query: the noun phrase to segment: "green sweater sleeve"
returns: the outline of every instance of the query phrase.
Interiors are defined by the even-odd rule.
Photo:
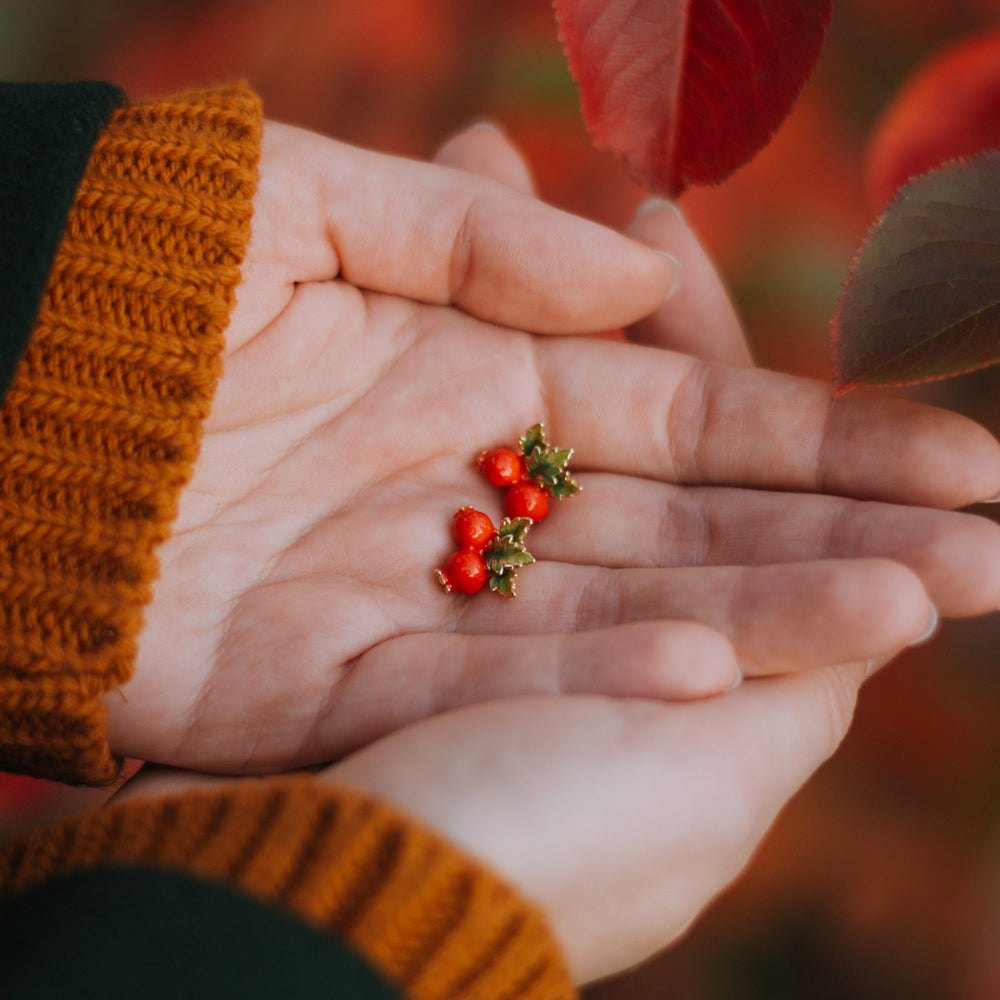
[[[211,997],[217,1000],[271,1000],[288,996],[301,1000],[400,1000],[402,995],[351,950],[274,905],[234,892],[228,887],[178,871],[141,867],[100,867],[55,879],[0,903],[0,940],[4,941],[0,970],[6,1000],[174,1000],[179,997]]]
[[[24,84],[0,82],[0,303],[0,399],[6,392],[28,340],[67,217],[95,141],[114,110],[126,101],[121,89],[99,81],[65,84]]]

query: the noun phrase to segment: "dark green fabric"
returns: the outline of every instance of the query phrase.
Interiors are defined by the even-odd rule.
[[[67,216],[97,138],[113,111],[126,101],[121,89],[99,82],[27,84],[0,82],[0,399],[6,392],[30,335]]]
[[[179,872],[137,867],[103,867],[54,880],[0,903],[0,996],[8,1000],[216,1000],[401,1000],[401,996],[351,951],[281,909],[232,892],[226,887]]]

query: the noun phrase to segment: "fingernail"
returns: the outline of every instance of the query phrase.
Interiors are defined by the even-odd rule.
[[[980,501],[980,503],[987,504],[1000,503],[1000,494],[987,499]]]
[[[680,286],[683,275],[683,268],[681,263],[675,256],[662,250],[652,248],[656,252],[670,261],[673,267],[673,280],[664,298],[664,302],[668,300],[676,293]]]
[[[469,130],[474,129],[485,129],[493,132],[499,135],[504,135],[503,130],[498,123],[490,119],[481,119],[474,122],[469,126]]]
[[[673,213],[680,221],[685,222],[684,216],[674,202],[661,197],[653,197],[642,203],[636,211],[634,217],[638,218],[657,211],[668,211]]]
[[[741,668],[737,667],[737,673],[735,678],[730,685],[725,688],[723,693],[728,693],[736,689],[741,686],[743,679],[743,673]]]
[[[915,646],[924,643],[934,635],[937,630],[939,619],[938,612],[934,606],[930,604],[930,619],[924,632],[918,637],[909,643],[910,646]]]

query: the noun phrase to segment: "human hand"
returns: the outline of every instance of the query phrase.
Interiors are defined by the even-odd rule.
[[[683,704],[590,696],[526,697],[475,705],[419,722],[384,738],[320,773],[316,781],[351,785],[397,805],[500,874],[545,909],[579,983],[620,971],[673,942],[709,901],[737,875],[784,803],[836,746],[847,728],[862,670],[825,668],[795,675],[751,680],[724,697]],[[141,775],[124,787],[118,799],[152,798],[235,781],[163,770]]]
[[[1000,449],[986,433],[956,415],[862,396],[832,404],[825,386],[784,376],[710,364],[654,347],[546,334],[584,334],[627,325],[646,344],[668,344],[679,317],[657,307],[675,278],[670,261],[618,235],[551,209],[491,179],[364,152],[286,126],[268,125],[251,250],[227,340],[225,371],[173,535],[160,550],[161,568],[131,683],[106,697],[112,750],[125,755],[214,770],[271,770],[328,760],[426,714],[481,699],[555,690],[693,697],[721,690],[736,677],[730,641],[748,674],[888,656],[927,628],[927,595],[947,615],[979,613],[1000,606],[1000,545],[994,525],[960,515],[810,494],[950,507],[1000,492]],[[430,572],[448,554],[451,513],[466,502],[494,514],[498,497],[471,469],[480,449],[510,442],[539,419],[559,443],[572,445],[585,494],[555,510],[530,540],[540,564],[523,571],[517,600],[459,598],[442,593]],[[722,295],[701,305],[701,322],[733,322]],[[653,213],[641,225],[667,225],[666,215]]]
[[[421,722],[389,736],[326,770],[321,778],[356,786],[398,805],[501,874],[544,908],[579,983],[620,972],[674,942],[712,899],[737,877],[783,806],[838,745],[848,727],[863,669],[835,667],[750,681],[726,696],[684,704],[588,696],[528,697],[474,706]]]
[[[653,199],[642,206],[627,229],[626,234],[671,256],[680,265],[672,293],[655,311],[631,326],[627,333],[632,342],[649,344],[689,354],[703,359],[738,365],[751,364],[751,356],[744,332],[719,275],[694,232],[686,223],[677,206],[660,199]],[[514,145],[495,126],[481,124],[473,126],[446,142],[438,152],[435,162],[492,178],[524,194],[537,195],[530,168]]]

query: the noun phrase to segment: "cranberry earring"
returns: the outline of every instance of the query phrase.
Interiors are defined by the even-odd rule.
[[[519,440],[520,454],[504,448],[483,452],[477,460],[477,468],[492,485],[506,488],[504,503],[505,513],[510,517],[528,517],[534,522],[542,520],[548,512],[550,498],[559,499],[575,495],[582,487],[569,475],[568,464],[574,450],[550,446],[545,436],[543,425],[539,423],[530,428]]]
[[[509,597],[516,596],[516,569],[535,560],[525,547],[524,539],[532,523],[528,518],[505,518],[498,529],[494,529],[488,515],[467,506],[459,509],[454,516],[454,535],[461,548],[450,556],[442,569],[436,570],[438,580],[447,592],[475,594],[488,583],[491,590]]]
[[[486,514],[469,506],[462,507],[454,515],[453,533],[460,547],[435,574],[447,593],[475,594],[489,584],[490,590],[509,597],[516,596],[516,569],[535,561],[523,543],[530,527],[547,515],[550,498],[559,500],[580,492],[581,486],[571,478],[567,467],[573,451],[549,446],[541,423],[530,428],[519,441],[520,453],[503,447],[481,453],[475,465],[491,485],[505,489],[504,506],[506,516],[497,530]]]

